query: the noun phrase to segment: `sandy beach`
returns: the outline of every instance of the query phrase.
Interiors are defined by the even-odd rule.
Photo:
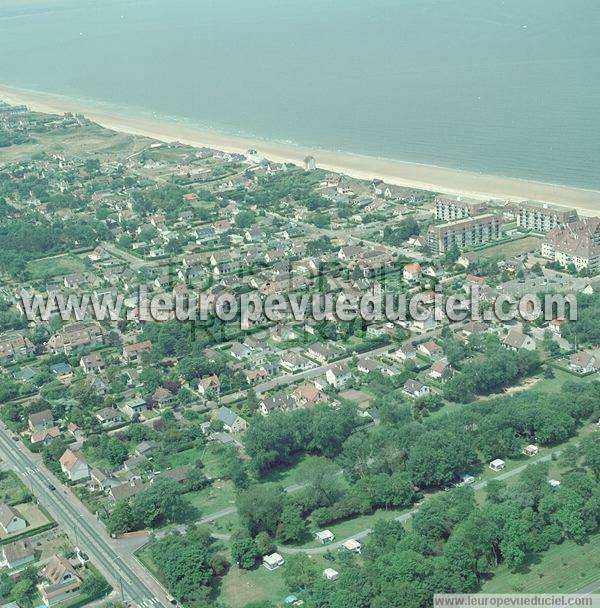
[[[204,146],[231,152],[246,152],[251,147],[272,161],[301,164],[307,155],[314,155],[318,167],[362,179],[380,178],[391,184],[483,199],[493,198],[517,201],[531,199],[573,207],[585,215],[600,215],[600,191],[463,171],[434,166],[417,164],[356,154],[328,151],[257,139],[249,139],[204,130],[188,125],[159,118],[130,116],[104,109],[93,103],[73,100],[66,97],[33,91],[0,86],[0,100],[13,104],[24,104],[37,111],[50,113],[77,112],[106,128],[145,136],[164,142],[176,141],[198,147]]]

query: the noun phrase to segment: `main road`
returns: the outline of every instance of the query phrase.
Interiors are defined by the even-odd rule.
[[[74,494],[51,473],[41,462],[32,455],[22,443],[13,439],[12,433],[0,422],[0,457],[23,481],[75,544],[84,552],[116,591],[123,596],[125,602],[144,608],[165,608],[170,605],[164,590],[134,557],[132,553],[107,535],[102,523],[89,512]]]

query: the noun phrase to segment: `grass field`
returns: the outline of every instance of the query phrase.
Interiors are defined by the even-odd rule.
[[[80,273],[85,271],[86,267],[82,260],[70,254],[56,256],[30,261],[27,265],[27,270],[30,272],[33,279],[45,279],[56,276],[60,276],[73,273]]]
[[[148,146],[152,140],[139,136],[112,131],[94,124],[79,128],[72,127],[63,129],[52,130],[46,133],[37,133],[33,134],[34,141],[26,144],[16,145],[3,149],[3,160],[12,162],[24,159],[29,159],[34,155],[43,152],[64,154],[66,156],[101,157],[120,153],[128,155]]]
[[[546,552],[538,556],[531,556],[525,566],[519,572],[512,572],[504,566],[498,568],[495,575],[483,585],[482,592],[489,593],[541,593],[575,592],[596,580],[600,580],[600,533],[591,536],[587,544],[579,545],[572,541],[566,541],[559,545],[553,546]]]
[[[209,486],[199,491],[191,492],[185,494],[185,498],[204,515],[208,515],[234,505],[235,503],[235,497],[233,483],[229,481],[223,481],[219,482],[215,482]]]
[[[0,502],[12,505],[24,502],[30,494],[27,488],[26,488],[12,471],[4,471],[0,473]]]
[[[494,256],[506,257],[515,256],[527,252],[539,249],[541,238],[534,236],[527,236],[522,238],[509,241],[493,246],[477,250],[481,253],[482,257],[496,257]]]
[[[219,600],[232,608],[240,608],[251,602],[268,600],[277,605],[281,605],[282,601],[289,593],[283,579],[281,568],[274,571],[269,571],[261,565],[252,570],[241,570],[236,566],[232,566],[227,574],[221,581]]]

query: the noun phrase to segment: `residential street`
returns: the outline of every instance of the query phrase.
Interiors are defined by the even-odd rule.
[[[87,553],[91,561],[108,581],[120,597],[122,587],[124,600],[142,608],[156,608],[169,606],[164,590],[135,559],[130,551],[121,546],[119,542],[108,537],[102,523],[95,519],[72,492],[44,467],[40,461],[32,456],[21,442],[17,442],[12,439],[12,433],[4,425],[0,423],[0,456],[31,490],[39,501],[47,510],[74,543]],[[50,489],[49,484],[55,485],[55,490]]]

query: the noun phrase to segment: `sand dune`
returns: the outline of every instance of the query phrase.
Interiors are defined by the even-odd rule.
[[[26,104],[33,110],[51,113],[76,112],[85,114],[88,118],[109,129],[142,135],[162,141],[176,141],[195,146],[206,146],[230,152],[244,152],[252,147],[273,161],[301,164],[306,155],[314,155],[318,167],[363,179],[380,178],[389,183],[451,194],[458,194],[484,199],[493,198],[517,201],[531,199],[574,207],[584,215],[600,215],[600,191],[463,171],[434,166],[411,163],[369,156],[308,148],[259,139],[250,139],[212,132],[177,122],[172,122],[165,119],[131,116],[111,110],[107,110],[94,103],[74,100],[62,96],[0,86],[0,99],[13,104]]]

